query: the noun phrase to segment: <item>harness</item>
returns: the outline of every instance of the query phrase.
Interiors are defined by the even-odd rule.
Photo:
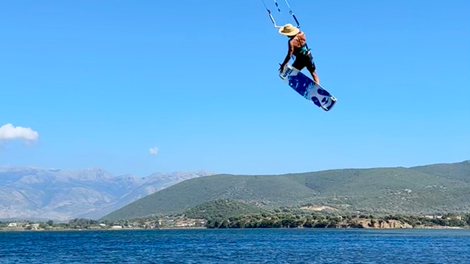
[[[307,56],[309,51],[311,50],[309,49],[307,44],[305,44],[299,48],[295,48],[293,52],[293,56],[294,55],[297,57],[302,55],[303,56]]]

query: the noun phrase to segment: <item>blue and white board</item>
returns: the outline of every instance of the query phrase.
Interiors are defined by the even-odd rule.
[[[331,110],[338,100],[333,96],[321,86],[308,77],[297,69],[290,65],[286,65],[283,72],[280,73],[280,78],[298,93],[305,98],[326,111]]]

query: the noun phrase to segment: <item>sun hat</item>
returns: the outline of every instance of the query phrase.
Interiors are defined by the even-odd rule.
[[[283,35],[289,36],[293,36],[297,34],[300,30],[296,27],[295,27],[291,24],[287,24],[279,28],[279,33]]]

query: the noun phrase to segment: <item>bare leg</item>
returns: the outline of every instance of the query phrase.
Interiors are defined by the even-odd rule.
[[[318,76],[315,70],[310,72],[314,80],[317,84],[320,84]]]

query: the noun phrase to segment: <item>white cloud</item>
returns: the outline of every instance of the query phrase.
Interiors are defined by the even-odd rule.
[[[4,125],[0,127],[0,142],[3,141],[22,140],[26,142],[24,143],[30,143],[36,141],[38,137],[38,132],[35,131],[30,128],[23,127],[19,126],[16,127],[9,123]]]
[[[153,147],[155,148],[150,148],[149,150],[150,154],[155,155],[156,155],[159,149],[157,148],[159,147]]]

